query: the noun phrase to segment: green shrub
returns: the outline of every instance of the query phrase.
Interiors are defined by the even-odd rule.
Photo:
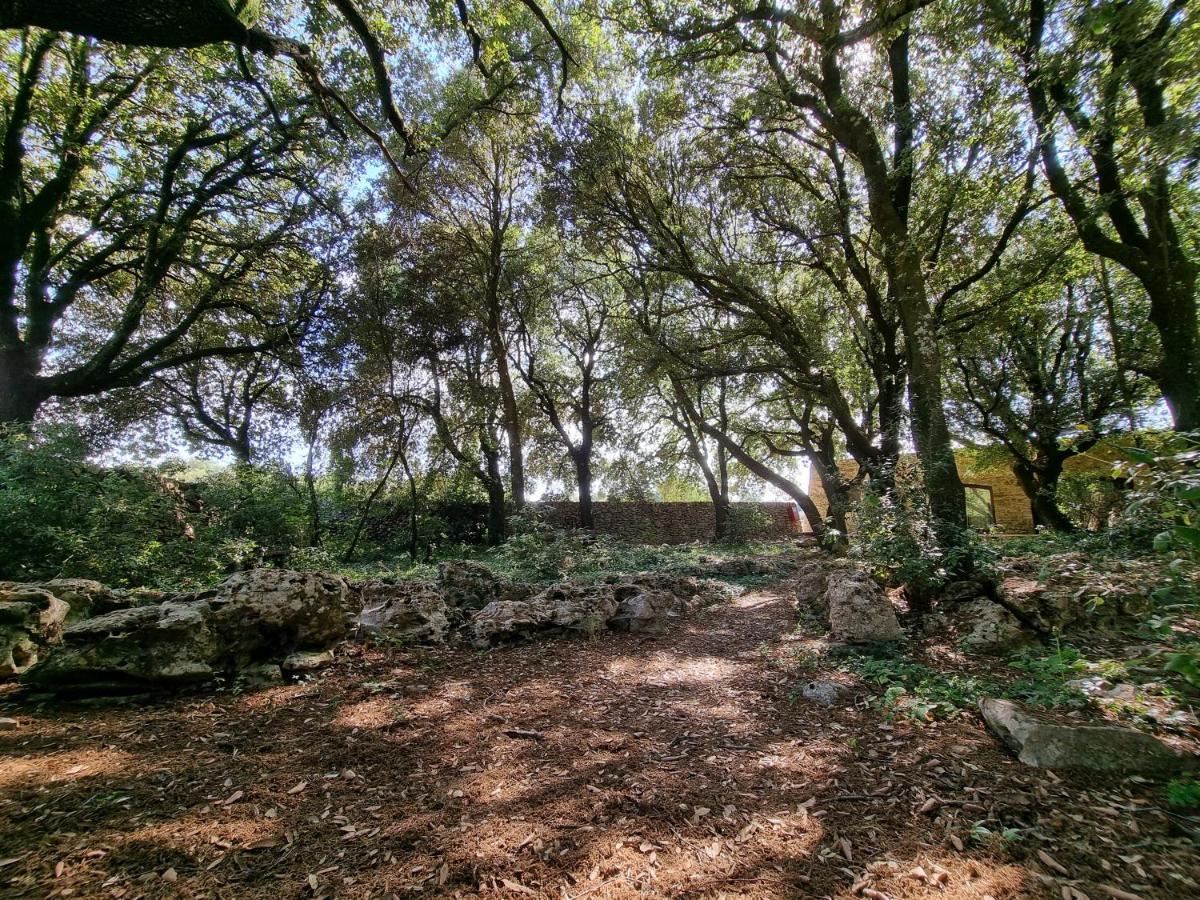
[[[845,658],[841,669],[885,689],[877,704],[890,716],[903,715],[920,722],[952,718],[964,710],[973,709],[983,697],[998,697],[1021,700],[1040,706],[1082,706],[1088,701],[1083,694],[1064,683],[1088,669],[1088,665],[1072,647],[1060,647],[1047,656],[1038,656],[1028,652],[1011,658],[1008,665],[1026,676],[1013,680],[988,679],[966,674],[944,672],[895,654],[855,652]]]
[[[1168,804],[1172,807],[1183,809],[1193,809],[1200,808],[1200,782],[1192,777],[1172,779],[1165,787],[1165,793]]]
[[[953,547],[942,547],[934,528],[931,515],[915,473],[907,472],[896,476],[896,489],[883,493],[868,491],[855,507],[856,528],[852,536],[852,552],[866,563],[876,577],[888,584],[904,585],[911,598],[921,601],[936,595],[963,567],[963,556],[969,556],[977,572],[988,573],[996,557],[995,552],[985,546],[972,529],[963,529]]]

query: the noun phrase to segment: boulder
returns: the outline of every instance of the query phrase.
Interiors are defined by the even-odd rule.
[[[1021,611],[1031,621],[1048,632],[1072,623],[1079,617],[1080,607],[1068,594],[1048,590],[1047,586],[1031,579],[1018,577],[1010,577],[1003,580],[998,589],[999,596],[1014,608]]]
[[[823,680],[807,682],[801,689],[800,693],[803,698],[825,707],[833,707],[845,701],[850,692],[848,687],[840,683]]]
[[[1022,627],[1020,622],[1005,608],[992,600],[981,598],[959,604],[958,610],[970,629],[960,642],[965,649],[983,652],[1004,652],[1030,640],[1030,636]]]
[[[820,604],[824,602],[824,596],[827,589],[831,569],[829,565],[822,561],[817,561],[806,565],[797,570],[793,578],[794,591],[799,604],[804,605]]]
[[[450,635],[453,620],[458,618],[457,612],[449,606],[433,585],[426,582],[406,582],[366,581],[353,586],[360,596],[361,608],[357,621],[359,631],[368,634],[385,633],[390,637],[401,642],[426,643],[444,643]]]
[[[534,592],[529,586],[516,583],[495,573],[484,564],[471,561],[449,561],[438,564],[438,588],[445,603],[452,608],[478,611],[494,601],[525,600]]]
[[[24,673],[25,681],[49,688],[88,693],[170,688],[204,681],[283,660],[297,650],[326,648],[346,635],[354,604],[346,581],[335,575],[259,569],[235,574],[212,590],[181,596],[156,604],[122,609],[74,623],[63,631],[61,647],[45,662]]]
[[[1190,767],[1189,760],[1176,754],[1152,736],[1128,727],[1056,724],[1044,721],[1019,704],[1006,700],[986,698],[980,701],[980,710],[987,725],[1024,764],[1039,767],[1072,769],[1157,776],[1170,774]]]
[[[64,625],[71,611],[69,604],[41,586],[6,583],[7,587],[0,587],[0,677],[10,677],[21,674],[34,666],[49,647],[59,642]]]
[[[239,659],[277,646],[285,649],[277,655],[282,656],[291,648],[323,648],[345,637],[357,611],[353,608],[356,598],[343,577],[327,573],[258,568],[234,574],[215,589],[195,596],[208,601],[212,609],[212,626],[226,645],[226,653],[230,659]]]
[[[29,683],[54,689],[76,690],[88,693],[106,693],[154,687],[168,687],[211,679],[219,673],[220,640],[209,626],[212,611],[208,603],[168,601],[158,605],[119,610],[75,623],[64,630],[62,646],[46,661],[26,672],[22,678]]]
[[[854,644],[898,641],[904,636],[899,624],[893,605],[879,584],[864,573],[850,572],[829,578],[824,597],[828,610],[830,629],[834,639]]]
[[[608,583],[616,585],[629,585],[651,591],[664,592],[673,595],[680,604],[678,612],[682,614],[716,604],[728,602],[733,595],[733,590],[721,581],[671,573],[640,573],[630,576],[617,576],[607,579]]]
[[[291,653],[280,663],[279,668],[284,675],[296,676],[313,672],[328,667],[334,663],[334,655],[332,650],[310,650]]]
[[[527,599],[504,599],[491,602],[472,618],[472,639],[476,646],[486,646],[495,643],[526,638],[540,632],[571,631],[592,634],[605,628],[617,611],[619,604],[613,586],[608,584],[586,585],[566,583],[553,586]]]
[[[983,585],[973,580],[953,581],[942,590],[941,600],[945,603],[950,604],[967,602],[986,596],[986,591]]]
[[[687,609],[687,601],[663,590],[641,589],[633,585],[628,585],[617,590],[616,595],[620,597],[615,614],[608,620],[607,625],[611,630],[647,633],[661,633],[666,630],[669,619],[682,615]]]

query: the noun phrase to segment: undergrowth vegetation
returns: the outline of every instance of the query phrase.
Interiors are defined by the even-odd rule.
[[[921,722],[952,718],[966,710],[974,709],[983,697],[996,697],[1019,700],[1041,707],[1079,708],[1087,704],[1087,697],[1070,682],[1098,670],[1111,673],[1103,664],[1088,662],[1075,647],[1059,644],[1048,652],[1043,648],[1026,650],[1012,656],[990,677],[936,668],[903,655],[897,648],[882,648],[876,651],[851,651],[841,660],[838,668],[884,690],[874,703],[889,717],[902,716]]]

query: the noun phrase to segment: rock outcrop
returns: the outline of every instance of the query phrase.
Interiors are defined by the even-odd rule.
[[[553,586],[527,599],[508,599],[492,601],[472,618],[471,628],[473,643],[479,646],[526,638],[538,632],[551,631],[570,631],[593,634],[604,629],[617,612],[619,605],[613,586],[607,584],[585,585],[566,583]]]
[[[980,710],[988,726],[1024,764],[1039,767],[1073,769],[1145,775],[1167,775],[1189,767],[1189,761],[1175,753],[1150,735],[1130,728],[1116,726],[1068,725],[1046,722],[1019,704],[1006,700],[988,698],[980,701]]]
[[[646,633],[661,633],[670,620],[710,604],[728,600],[729,590],[719,583],[668,573],[647,573],[632,576],[614,577],[597,584],[568,582],[552,586],[526,599],[508,599],[493,601],[473,616],[470,627],[473,644],[481,646],[528,638],[540,632],[573,632],[592,634],[605,629]]]
[[[838,572],[830,574],[824,598],[828,611],[830,631],[834,639],[854,644],[899,641],[903,636],[893,605],[879,584],[863,572]]]
[[[357,621],[359,632],[369,634],[386,633],[391,638],[404,643],[443,643],[449,638],[453,623],[460,618],[456,609],[448,605],[443,596],[433,585],[426,582],[404,582],[366,581],[352,587],[359,594],[361,608]]]
[[[978,598],[958,605],[956,611],[970,629],[959,641],[964,648],[975,651],[996,653],[1010,650],[1030,640],[1032,636],[1024,629],[1019,621],[1004,607],[990,599]]]
[[[48,647],[59,642],[64,625],[71,610],[70,605],[40,585],[20,585],[8,583],[0,587],[0,675],[9,677],[23,673],[35,665]]]
[[[495,601],[521,601],[529,598],[534,592],[530,586],[514,582],[493,572],[489,567],[481,563],[470,561],[450,561],[439,564],[437,588],[447,605],[454,608],[466,610],[478,610]]]
[[[214,589],[177,597],[157,604],[120,609],[74,623],[63,630],[62,644],[48,660],[25,673],[24,678],[30,683],[51,689],[93,693],[175,687],[204,681],[283,660],[298,650],[324,650],[346,635],[353,613],[351,592],[343,578],[328,574],[259,569],[235,574]]]

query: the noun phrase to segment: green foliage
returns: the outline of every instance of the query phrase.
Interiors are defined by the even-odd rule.
[[[1152,544],[1154,549],[1182,559],[1200,559],[1200,433],[1168,435],[1157,449],[1129,448],[1124,449],[1125,461],[1120,471],[1135,485],[1125,513],[1126,521],[1154,532]]]
[[[297,543],[303,505],[281,469],[220,469],[191,484],[173,479],[180,467],[100,467],[87,461],[87,446],[76,431],[48,429],[41,437],[9,436],[0,445],[0,577],[26,581],[64,576],[92,578],[113,586],[193,587],[211,583],[232,569],[257,562],[267,548],[286,549]]]
[[[948,719],[976,706],[983,697],[999,697],[1020,700],[1043,707],[1080,706],[1086,702],[1084,695],[1064,683],[1088,670],[1088,664],[1074,648],[1059,646],[1050,654],[1041,656],[1031,651],[1010,658],[1009,667],[1023,673],[1024,677],[1012,680],[982,678],[974,675],[943,671],[893,653],[853,654],[843,662],[841,669],[885,689],[876,703],[890,717],[902,715],[919,722]]]
[[[1172,807],[1182,809],[1193,809],[1200,808],[1200,781],[1192,777],[1172,779],[1166,786],[1164,790],[1168,804]]]
[[[853,552],[870,566],[874,575],[889,584],[903,585],[916,596],[927,597],[937,594],[960,567],[964,557],[971,557],[974,567],[986,571],[996,557],[994,551],[982,544],[974,531],[967,529],[952,547],[946,548],[939,542],[930,512],[915,474],[897,472],[895,489],[882,494],[868,490],[855,508],[856,529],[851,537]]]

